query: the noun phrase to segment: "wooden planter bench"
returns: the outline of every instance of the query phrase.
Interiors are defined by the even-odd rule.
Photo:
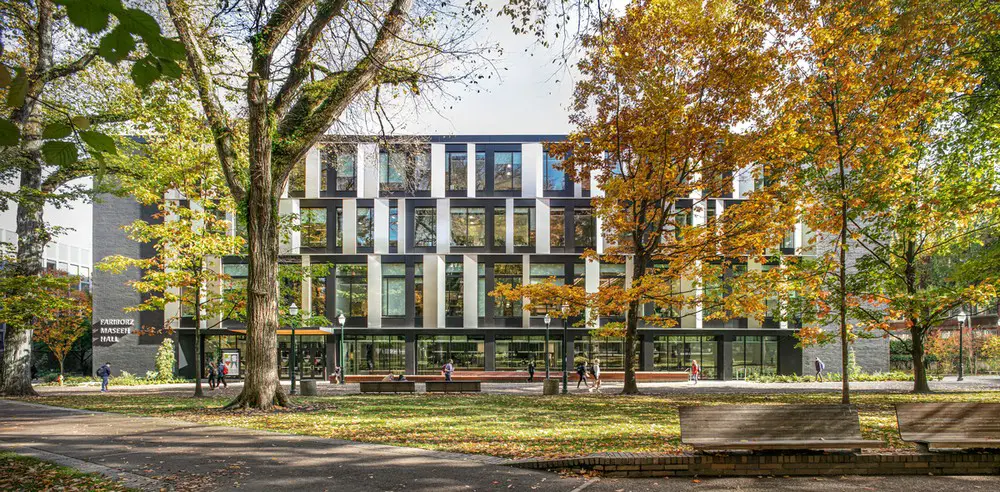
[[[915,443],[920,450],[926,452],[934,448],[977,448],[1000,449],[1000,404],[990,403],[911,403],[896,405],[896,412],[898,428],[903,441]]]
[[[409,381],[378,381],[364,382],[364,381],[360,383],[360,391],[363,393],[415,393],[415,382]]]
[[[858,451],[862,448],[876,448],[885,446],[883,442],[862,439],[857,409],[853,406],[837,405],[751,405],[745,406],[723,405],[719,406],[685,406],[679,408],[682,443],[693,446],[697,450],[801,450],[850,449]]]
[[[429,393],[450,393],[473,392],[481,392],[481,381],[427,381],[425,384],[425,390]]]

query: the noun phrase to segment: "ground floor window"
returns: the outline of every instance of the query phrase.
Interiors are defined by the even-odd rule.
[[[485,338],[481,336],[458,336],[441,335],[437,336],[417,336],[417,367],[418,373],[427,374],[434,374],[439,373],[448,360],[452,360],[456,370],[477,371],[485,371]]]
[[[536,371],[543,372],[545,367],[545,336],[521,336],[495,337],[495,370],[500,371],[525,371],[530,360],[535,362]],[[561,370],[562,343],[561,338],[550,337],[548,350],[550,370]]]
[[[745,379],[750,374],[769,375],[777,375],[778,349],[778,336],[737,336],[733,344],[733,379]]]
[[[625,346],[623,337],[593,337],[588,335],[578,338],[574,342],[574,358],[573,362],[575,366],[585,361],[589,364],[596,358],[600,360],[602,370],[624,370]]]
[[[718,337],[692,336],[655,336],[654,341],[653,366],[656,371],[684,371],[690,369],[692,360],[697,360],[701,368],[701,379],[718,379],[717,359],[718,349]]]
[[[346,374],[377,374],[400,373],[405,372],[406,349],[404,336],[359,336],[345,335]]]
[[[222,356],[222,351],[225,349],[229,350],[234,349],[239,350],[241,355],[240,360],[239,374],[245,374],[246,363],[245,360],[246,339],[245,335],[232,335],[203,335],[204,344],[203,347],[203,365],[202,370],[207,376],[206,367],[209,362],[217,365]]]
[[[304,379],[325,379],[326,359],[325,335],[296,335],[295,346],[295,373],[297,378]],[[279,373],[281,378],[288,378],[291,350],[291,335],[278,335],[279,362]]]

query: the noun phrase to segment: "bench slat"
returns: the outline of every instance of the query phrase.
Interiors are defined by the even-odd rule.
[[[883,447],[883,442],[862,439],[856,406],[838,405],[748,405],[744,406],[729,406],[683,407],[679,409],[681,425],[681,441],[700,449],[847,449]]]
[[[738,441],[695,441],[686,443],[698,449],[725,450],[783,449],[845,449],[868,448],[879,448],[884,446],[884,442],[869,440],[855,440],[780,440]]]
[[[896,405],[897,425],[903,441],[934,445],[936,447],[973,447],[996,446],[1000,441],[1000,404],[990,403],[910,403]]]

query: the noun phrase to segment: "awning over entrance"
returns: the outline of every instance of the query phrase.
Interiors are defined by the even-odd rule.
[[[304,328],[295,330],[295,335],[329,335],[330,333],[319,329],[311,328]],[[293,330],[289,329],[280,329],[276,331],[278,335],[291,335]],[[230,332],[240,334],[246,334],[247,330],[243,329],[229,329]]]

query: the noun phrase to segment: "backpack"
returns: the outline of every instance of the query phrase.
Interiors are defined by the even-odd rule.
[[[109,376],[109,372],[106,366],[102,366],[98,369],[97,373],[97,377],[103,377]]]
[[[224,375],[228,375],[229,372],[228,367],[228,366],[223,365],[222,370],[222,374]]]

